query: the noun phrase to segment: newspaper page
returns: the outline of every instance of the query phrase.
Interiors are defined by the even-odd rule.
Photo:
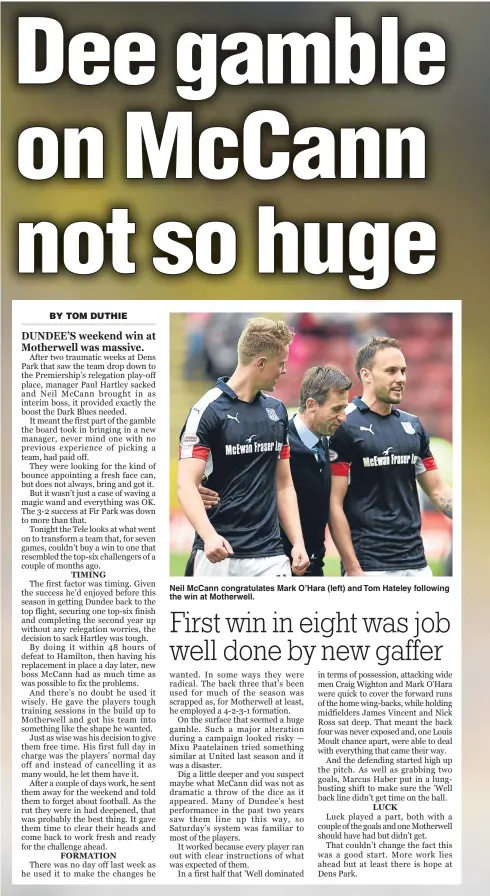
[[[246,477],[295,466],[295,452],[307,450],[290,436],[306,419],[319,433],[323,419],[331,454],[319,467],[333,475],[358,383],[334,412],[301,390],[308,370],[336,370],[353,382],[356,347],[372,339],[396,339],[407,360],[396,376],[408,388],[398,411],[391,391],[390,418],[398,438],[381,451],[376,438],[387,419],[364,408],[355,443],[365,446],[361,484],[414,482],[415,465],[430,457],[460,500],[460,303],[369,303],[369,324],[355,303],[329,303],[328,313],[299,312],[292,302],[244,303],[226,314],[221,303],[176,305],[166,302],[42,301],[14,301],[12,330],[13,662],[13,884],[453,884],[459,882],[461,864],[460,521],[456,512],[454,527],[422,491],[411,496],[421,508],[423,554],[404,552],[405,574],[381,569],[393,539],[412,537],[403,529],[405,506],[394,507],[385,538],[359,575],[344,575],[331,533],[322,529],[325,557],[307,559],[323,566],[320,573],[290,575],[297,556],[240,549],[240,538],[256,537],[257,507],[271,487],[272,503],[263,509],[276,527],[276,489],[282,518],[281,480],[263,481],[264,495]],[[207,571],[206,545],[197,551],[178,477],[196,458],[206,464],[204,486],[220,488],[220,519],[225,527],[229,482],[219,478],[225,469],[249,489],[231,519],[231,552]],[[231,390],[241,333],[257,318],[295,330],[275,382],[246,402]],[[441,371],[439,413],[425,399],[418,367],[436,338]],[[294,478],[304,534],[315,513],[315,498]],[[202,398],[224,441],[206,444]],[[353,458],[349,490],[357,488]],[[276,441],[284,408],[283,440]],[[417,434],[430,436],[430,451]],[[265,560],[270,572],[254,567]],[[405,448],[417,439],[417,452]]]
[[[184,886],[480,886],[488,892],[487,668],[485,568],[487,450],[481,392],[488,356],[487,124],[489,4],[366,4],[231,2],[63,3],[2,3],[2,729],[2,893],[36,896],[38,885],[66,896],[72,887],[167,886],[173,896]]]

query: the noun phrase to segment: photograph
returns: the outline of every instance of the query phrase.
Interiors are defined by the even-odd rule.
[[[170,485],[170,575],[198,577],[368,576],[427,577],[452,575],[453,381],[453,313],[396,311],[396,303],[386,303],[386,312],[360,311],[358,302],[354,311],[214,312],[174,313],[170,315],[171,450]]]

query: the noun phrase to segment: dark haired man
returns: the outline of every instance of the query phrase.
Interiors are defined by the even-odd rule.
[[[305,573],[306,576],[323,576],[325,548],[325,529],[328,522],[331,481],[328,440],[345,419],[345,412],[348,402],[348,393],[353,383],[340,371],[331,367],[317,366],[306,371],[300,390],[299,412],[290,420],[288,425],[291,473],[297,497],[301,524],[306,551],[311,563]],[[209,508],[218,504],[218,493],[201,486],[201,492],[205,506]],[[285,553],[291,558],[293,546],[282,528],[281,535]]]
[[[337,431],[330,443],[332,479],[330,514],[330,530],[347,576],[370,575],[422,576],[432,574],[426,560],[421,535],[421,517],[417,489],[417,482],[439,510],[452,518],[452,491],[444,482],[430,450],[429,439],[420,420],[415,416],[396,408],[402,400],[406,381],[406,363],[397,340],[387,337],[374,337],[356,353],[356,371],[363,387],[362,398],[355,398],[348,408],[345,422]]]

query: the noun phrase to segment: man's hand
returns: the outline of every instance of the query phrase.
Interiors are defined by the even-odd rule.
[[[204,542],[204,551],[207,558],[211,563],[217,563],[227,558],[233,554],[233,549],[227,540],[217,533]]]
[[[304,545],[293,545],[291,552],[291,567],[293,575],[302,576],[310,564]]]
[[[345,574],[348,577],[355,577],[364,576],[365,574],[361,567],[358,565],[354,566],[345,569]]]
[[[205,509],[209,510],[216,506],[220,501],[219,493],[205,487],[201,484],[198,489],[202,499]]]

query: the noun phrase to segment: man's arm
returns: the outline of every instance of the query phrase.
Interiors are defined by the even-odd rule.
[[[206,557],[213,563],[218,562],[233,554],[233,550],[229,542],[218,534],[210,522],[198,489],[203,477],[206,461],[199,458],[187,458],[179,460],[178,466],[178,496],[185,514],[191,524],[203,540]]]
[[[437,469],[432,469],[418,475],[417,480],[422,489],[432,502],[443,514],[452,519],[452,509],[453,505],[452,494],[452,488],[445,483],[439,470]]]
[[[290,470],[290,464],[288,459],[280,459],[277,464],[276,473],[276,483],[279,520],[292,546],[291,556],[292,562],[292,570],[295,575],[302,575],[309,566],[309,561],[304,544],[299,514],[296,494]]]
[[[364,575],[363,571],[360,566],[352,542],[350,528],[343,507],[344,500],[348,489],[348,476],[332,476],[329,523],[329,528],[335,545],[338,551],[345,569],[347,576],[360,576]]]

